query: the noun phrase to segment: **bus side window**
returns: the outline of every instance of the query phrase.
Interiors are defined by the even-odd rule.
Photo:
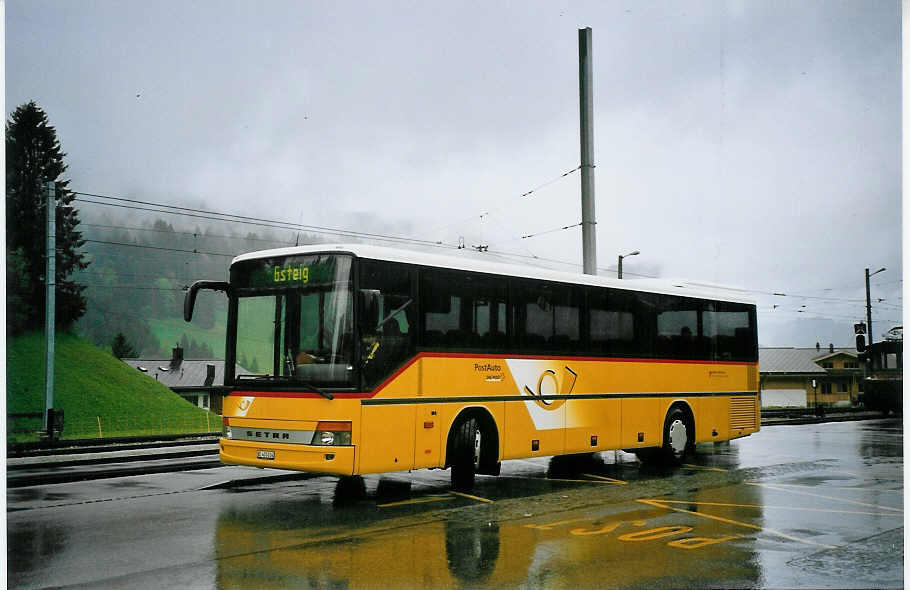
[[[361,260],[359,304],[360,313],[358,322],[361,336],[361,366],[363,370],[365,388],[373,389],[407,360],[412,353],[411,327],[414,323],[417,306],[411,299],[409,267],[387,262],[380,263],[367,260]]]
[[[520,311],[518,332],[522,349],[529,350],[564,352],[578,350],[581,345],[581,336],[580,327],[582,292],[580,288],[540,281],[516,281],[517,302]]]
[[[750,326],[750,316],[748,306],[743,304],[720,302],[709,303],[703,314],[703,324],[705,337],[710,339],[714,360],[751,360],[752,352],[752,330]]]
[[[470,350],[504,350],[508,343],[507,330],[507,284],[505,280],[489,275],[459,271],[448,271],[429,269],[421,272],[421,295],[424,320],[423,345],[427,347]]]
[[[695,359],[700,357],[700,346],[701,338],[698,319],[700,309],[700,302],[694,299],[664,295],[660,297],[661,305],[657,315],[657,329],[656,352],[658,357],[668,358]]]

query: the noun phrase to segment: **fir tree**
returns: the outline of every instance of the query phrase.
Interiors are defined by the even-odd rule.
[[[128,342],[122,332],[118,332],[112,343],[112,351],[114,356],[119,359],[128,358],[135,358],[138,356],[136,351]]]
[[[69,181],[60,178],[67,168],[56,133],[43,110],[32,101],[18,107],[6,122],[6,232],[8,269],[17,264],[24,276],[13,282],[7,298],[8,316],[17,318],[16,323],[8,323],[9,327],[38,328],[43,324],[45,299],[46,211],[47,207],[44,183],[54,180],[56,191],[56,277],[56,324],[65,329],[85,313],[86,301],[82,293],[85,288],[70,278],[71,273],[89,266],[81,249],[85,242],[77,228],[79,221],[77,212],[71,204],[75,196],[68,188]]]

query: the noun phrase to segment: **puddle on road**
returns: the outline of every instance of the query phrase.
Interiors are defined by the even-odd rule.
[[[754,586],[762,581],[752,547],[756,541],[728,524],[714,521],[694,522],[687,515],[634,502],[577,513],[504,522],[445,520],[400,529],[389,523],[352,530],[341,527],[331,530],[271,528],[260,520],[238,519],[236,514],[224,514],[218,519],[215,542],[220,586],[248,584],[272,586],[297,585],[321,579],[324,584],[349,587],[372,586],[379,580],[389,587],[456,587],[461,586],[514,587],[519,585],[572,587],[633,586],[662,587],[703,586],[706,580]]]
[[[902,517],[899,509],[880,504],[883,490],[874,490],[869,498],[831,485],[863,483],[835,472],[692,490],[673,484],[674,493],[578,510],[551,512],[562,496],[556,491],[528,504],[526,517],[497,519],[496,510],[465,497],[454,498],[443,490],[415,495],[406,479],[368,481],[365,499],[341,510],[304,510],[290,498],[255,511],[237,509],[219,516],[215,537],[219,586],[243,583],[277,587],[317,581],[354,587],[375,585],[377,579],[387,586],[601,587],[805,586],[807,578],[819,585],[902,586],[902,544],[893,530]],[[502,478],[495,487],[503,497],[532,486],[568,485],[575,495],[603,482],[557,482]],[[830,566],[835,560],[848,558],[857,565]],[[685,482],[687,475],[675,475],[664,481]]]

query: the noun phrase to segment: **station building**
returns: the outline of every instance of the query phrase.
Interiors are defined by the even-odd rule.
[[[759,348],[760,394],[762,407],[813,407],[817,404],[828,407],[837,406],[849,406],[856,402],[862,392],[862,369],[855,348],[835,348],[832,344],[825,348],[818,344],[811,348]]]

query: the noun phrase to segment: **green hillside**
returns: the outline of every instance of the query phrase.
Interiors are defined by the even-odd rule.
[[[155,380],[133,369],[106,352],[71,334],[57,333],[55,348],[54,407],[65,411],[64,438],[72,439],[157,434],[174,434],[220,430],[220,417],[189,403]],[[41,412],[44,406],[44,335],[38,331],[8,339],[7,345],[7,413]],[[35,419],[8,420],[8,440],[33,440],[42,420]],[[19,430],[32,432],[12,432]]]

